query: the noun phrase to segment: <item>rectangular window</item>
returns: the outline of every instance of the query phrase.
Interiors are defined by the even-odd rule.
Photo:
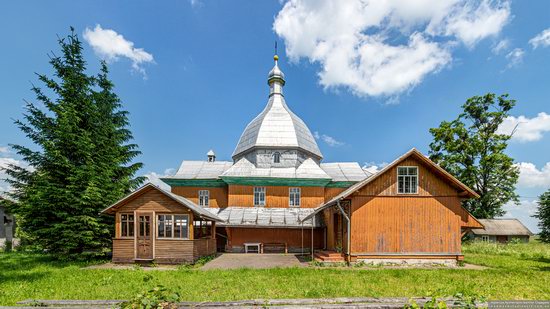
[[[121,214],[121,237],[133,237],[134,235],[134,215],[132,214]]]
[[[484,235],[481,237],[482,241],[487,242],[489,241],[489,236],[485,235]]]
[[[254,205],[257,206],[265,206],[266,202],[266,198],[265,194],[266,192],[266,188],[264,187],[254,187]]]
[[[189,238],[188,235],[189,228],[188,227],[188,215],[175,215],[174,218],[175,225],[174,230],[174,238]]]
[[[157,232],[158,238],[181,238],[188,239],[188,215],[157,215]]]
[[[209,205],[209,190],[199,190],[199,206],[208,207]]]
[[[289,207],[300,207],[301,188],[289,188]]]
[[[398,167],[398,194],[417,194],[418,178],[418,167]]]

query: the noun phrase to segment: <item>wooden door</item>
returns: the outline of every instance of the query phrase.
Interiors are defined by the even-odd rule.
[[[138,214],[138,220],[137,243],[137,259],[153,259],[152,231],[152,214]]]

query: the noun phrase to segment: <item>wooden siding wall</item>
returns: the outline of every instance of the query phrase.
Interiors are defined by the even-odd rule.
[[[246,242],[278,243],[286,242],[288,247],[292,247],[297,248],[302,246],[302,238],[303,240],[303,244],[305,248],[311,248],[311,228],[297,229],[269,228],[229,228],[230,243],[227,245],[234,246],[242,246]],[[324,234],[322,229],[314,229],[314,238],[313,242],[315,248],[322,248],[324,244]]]
[[[171,191],[176,194],[184,197],[190,200],[198,205],[199,201],[198,194],[199,190],[210,190],[210,196],[209,207],[219,208],[228,207],[228,192],[227,187],[219,188],[221,187],[188,187],[178,186],[176,187],[172,187]]]
[[[373,196],[390,196],[409,197],[413,196],[420,197],[454,197],[460,203],[462,199],[458,190],[433,172],[432,168],[414,158],[408,158],[382,175],[354,194],[354,196],[368,197]],[[397,194],[397,166],[417,166],[419,175],[418,184],[418,194]],[[463,207],[452,207],[461,219],[461,226],[475,228],[482,227]],[[454,206],[457,202],[453,201]]]
[[[352,195],[352,219],[351,230],[352,242],[351,253],[409,253],[460,254],[461,250],[461,227],[471,221],[469,215],[461,206],[461,197],[458,190],[432,171],[430,167],[414,158],[408,158]],[[418,194],[397,194],[397,166],[417,166],[419,175]]]
[[[399,195],[397,192],[397,166],[418,166],[419,183],[417,196],[458,196],[457,190],[439,177],[434,174],[431,169],[424,164],[413,158],[408,158],[401,163],[387,171],[382,175],[357,192],[356,195],[365,196],[392,196]]]
[[[134,257],[134,238],[125,239],[127,238],[122,239],[118,239],[114,238],[113,241],[113,245],[112,258],[113,262],[124,263],[128,263],[133,261]]]
[[[325,188],[324,198],[326,202],[330,200],[335,197],[346,189],[347,188]]]
[[[212,238],[208,239],[198,239],[193,241],[194,243],[194,249],[193,254],[195,259],[197,259],[203,256],[211,255],[217,253],[216,239]]]
[[[190,262],[194,261],[194,241],[192,240],[168,239],[170,240],[161,239],[157,239],[155,245],[155,260],[166,263],[173,263]]]
[[[254,186],[234,185],[230,185],[228,190],[229,196],[228,201],[228,205],[232,206],[247,207],[254,207],[253,194],[253,190]],[[266,186],[266,207],[271,208],[289,208],[289,186]],[[321,187],[301,187],[301,208],[314,208],[323,204],[324,200],[324,192],[325,188]]]
[[[357,197],[352,200],[351,253],[421,253],[456,254],[461,252],[461,229],[460,218],[455,212],[456,208],[460,207],[459,200],[455,197],[428,198],[416,197]]]

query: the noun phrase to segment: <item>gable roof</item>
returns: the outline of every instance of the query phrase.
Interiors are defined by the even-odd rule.
[[[188,161],[184,160],[181,164],[177,172],[172,176],[162,177],[165,179],[219,179],[219,176],[230,168],[233,164],[233,162],[227,161],[216,161],[212,162],[204,161]]]
[[[504,235],[527,236],[532,236],[533,234],[530,230],[517,219],[515,218],[509,219],[478,219],[483,224],[484,228],[482,229],[472,229],[472,233],[479,235]]]
[[[321,169],[323,169],[325,173],[329,175],[332,181],[340,181],[355,182],[363,180],[372,175],[362,169],[360,165],[356,162],[334,162],[332,163],[321,163],[320,165]]]
[[[244,157],[237,161],[234,165],[223,173],[220,177],[224,179],[223,177],[255,177],[278,178],[303,179],[330,179],[329,175],[326,174],[313,159],[308,158],[297,167],[274,167],[264,168],[258,167]]]
[[[196,215],[201,218],[219,222],[223,222],[223,219],[183,197],[167,191],[151,183],[147,183],[138,189],[134,191],[126,196],[105,209],[100,214],[113,214],[116,209],[122,205],[130,201],[134,198],[139,196],[153,189],[158,191],[162,193],[176,202],[192,211]]]
[[[478,194],[442,168],[425,156],[415,148],[413,148],[386,166],[375,174],[361,181],[354,184],[324,204],[316,208],[315,212],[303,219],[308,219],[312,216],[325,209],[334,205],[339,201],[345,199],[371,182],[409,157],[413,156],[431,167],[441,176],[445,178],[456,187],[462,189],[468,197],[479,198]]]

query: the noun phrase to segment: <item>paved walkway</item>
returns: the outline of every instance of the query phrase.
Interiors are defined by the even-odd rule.
[[[232,253],[222,253],[220,256],[204,265],[201,269],[205,270],[212,269],[226,269],[249,268],[266,268],[289,267],[303,267],[308,266],[308,263],[304,261],[303,257],[292,254],[254,254]]]

